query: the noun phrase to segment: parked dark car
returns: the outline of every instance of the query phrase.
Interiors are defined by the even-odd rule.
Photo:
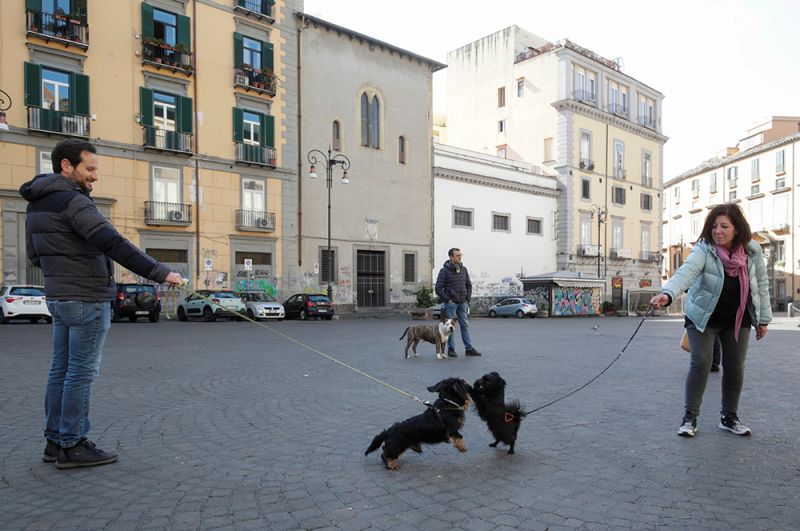
[[[131,322],[136,322],[139,317],[147,317],[150,322],[158,322],[160,318],[161,306],[160,296],[155,285],[147,284],[121,283],[123,284],[117,284],[117,293],[116,297],[112,303],[111,312],[111,318],[112,322],[118,322],[123,318],[127,317]]]
[[[329,320],[333,319],[334,311],[331,302],[327,296],[319,294],[297,294],[292,296],[283,303],[286,319],[297,317],[302,320],[314,318]]]

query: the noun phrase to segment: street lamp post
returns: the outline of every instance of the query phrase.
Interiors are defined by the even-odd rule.
[[[608,211],[606,207],[595,204],[591,204],[592,218],[597,217],[598,224],[597,255],[597,277],[600,278],[601,262],[601,226],[606,220]]]
[[[326,172],[327,200],[327,244],[328,278],[327,294],[329,301],[333,302],[332,292],[333,292],[331,281],[333,273],[333,261],[331,255],[331,191],[333,184],[333,170],[338,166],[342,167],[343,172],[341,180],[342,184],[349,184],[348,171],[350,166],[350,162],[349,158],[342,154],[333,155],[330,146],[326,154],[320,150],[314,149],[308,152],[307,159],[310,164],[309,179],[317,179],[316,166],[320,163],[324,168]]]

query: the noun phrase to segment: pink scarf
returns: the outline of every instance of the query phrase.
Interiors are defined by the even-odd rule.
[[[717,253],[722,262],[725,275],[732,277],[739,277],[740,289],[740,301],[736,316],[735,325],[735,338],[737,342],[740,328],[747,305],[749,286],[748,261],[743,246],[740,245],[735,248],[731,254],[723,247],[716,245]]]

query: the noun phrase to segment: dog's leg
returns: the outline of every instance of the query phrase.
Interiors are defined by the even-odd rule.
[[[408,354],[409,347],[410,347],[412,343],[412,339],[411,336],[409,336],[407,342],[406,347],[405,345],[405,350],[404,354],[406,359],[409,357]]]
[[[420,454],[422,453],[422,449],[420,445],[421,444],[415,444],[410,447],[410,449],[416,453]]]
[[[417,347],[420,341],[420,339],[419,338],[415,338],[413,344],[413,348],[414,356],[416,357],[420,356],[419,355],[417,351]]]
[[[467,450],[464,443],[463,437],[459,435],[451,437],[450,441],[457,450],[462,453],[466,452]]]
[[[495,448],[497,447],[500,441],[499,440],[495,440],[495,442],[490,444],[489,446]]]
[[[516,442],[511,442],[509,446],[510,446],[510,448],[507,453],[512,455],[515,454],[515,449],[514,451],[515,443]]]

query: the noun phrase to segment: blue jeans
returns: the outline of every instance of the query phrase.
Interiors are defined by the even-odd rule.
[[[45,437],[64,447],[72,447],[85,437],[90,429],[89,412],[91,385],[99,373],[102,348],[110,326],[110,304],[106,302],[48,301],[47,305],[53,319],[53,357],[45,394],[45,412],[46,418]]]
[[[448,301],[445,305],[447,318],[457,317],[459,326],[461,331],[461,336],[466,350],[473,349],[472,344],[470,339],[468,317],[468,303],[456,303],[452,301]],[[454,334],[451,334],[447,344],[448,350],[455,350],[455,343]]]

